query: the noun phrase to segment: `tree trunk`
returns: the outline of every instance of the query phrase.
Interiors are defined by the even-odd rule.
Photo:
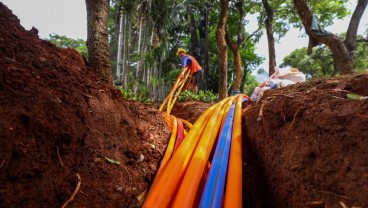
[[[236,73],[235,80],[233,88],[233,92],[241,91],[240,90],[241,86],[242,74],[243,73],[240,52],[240,47],[244,39],[242,34],[243,22],[244,13],[243,8],[243,0],[240,0],[237,4],[237,5],[239,12],[239,18],[237,36],[237,41],[232,41],[227,31],[225,36],[227,45],[229,46],[232,51],[234,57],[235,65],[235,71]]]
[[[191,48],[192,54],[201,65],[201,59],[199,49],[199,44],[197,32],[197,26],[196,26],[193,12],[191,8],[186,9],[188,10],[190,18],[190,26],[191,38],[190,36],[191,42]]]
[[[248,68],[246,64],[245,63],[244,70],[245,73],[242,74],[241,85],[242,86],[245,86],[245,82],[247,78],[247,74],[246,71],[247,73],[247,68]],[[241,93],[246,93],[244,91],[244,87],[242,87],[240,90]]]
[[[275,71],[274,69],[276,65],[275,45],[275,40],[273,34],[273,15],[274,11],[273,10],[269,4],[268,0],[262,0],[266,12],[267,18],[265,19],[266,31],[268,43],[269,59],[269,76],[273,74]]]
[[[87,36],[87,43],[89,58],[89,66],[96,69],[103,79],[109,83],[112,83],[111,67],[109,51],[108,36],[108,21],[109,1],[103,0],[85,0],[86,4],[87,12],[87,29],[88,27]]]
[[[122,45],[123,35],[123,27],[124,19],[123,14],[121,14],[119,28],[118,48],[117,55],[117,64],[116,73],[117,81],[120,86],[121,82],[121,75],[122,57],[122,49],[123,43]]]
[[[125,90],[128,90],[128,82],[129,70],[128,61],[130,50],[129,52],[130,44],[130,19],[128,14],[127,14],[125,19],[124,42],[124,43],[123,62],[123,85]]]
[[[235,60],[235,63],[236,75],[233,90],[235,92],[240,91],[241,85],[240,86],[243,72],[242,68],[240,52],[238,46],[235,52],[233,51],[234,56]]]
[[[352,59],[354,58],[354,51],[356,47],[357,33],[358,27],[362,16],[367,6],[368,0],[359,0],[354,12],[351,18],[347,32],[345,42],[346,47]]]
[[[154,34],[154,42],[153,40],[154,44],[154,48],[158,48],[160,45],[160,38],[158,34],[158,29],[157,28],[153,28]]]
[[[328,46],[331,50],[334,57],[335,62],[340,74],[348,74],[353,72],[353,61],[349,54],[344,42],[335,35],[331,34],[322,36],[323,35],[316,35],[310,31],[313,15],[307,4],[306,0],[293,0],[298,13],[301,18],[307,34],[311,38]]]
[[[204,88],[206,91],[208,86],[207,86],[209,75],[209,50],[208,35],[209,31],[208,22],[208,16],[209,4],[207,0],[206,0],[205,17],[205,31],[204,48],[204,76],[205,74],[204,81]]]
[[[227,14],[228,10],[228,1],[226,0],[220,0],[221,8],[220,12],[220,16],[216,31],[216,36],[217,46],[219,53],[219,70],[218,74],[219,94],[219,100],[221,100],[227,97],[228,96],[227,87],[227,63],[228,59],[227,54],[227,46],[225,37],[226,33]]]
[[[112,67],[112,69],[117,68],[118,60],[118,50],[119,45],[118,43],[119,39],[120,21],[122,13],[121,12],[121,8],[120,4],[115,4],[114,21],[114,28],[112,34],[109,35],[111,35],[111,39],[109,44],[110,52],[110,59]],[[116,78],[118,78],[118,76],[116,73]]]
[[[231,41],[229,35],[225,34],[227,46],[228,45],[229,46],[232,52],[234,57],[235,71],[235,80],[234,84],[233,89],[234,92],[240,90],[240,86],[241,82],[242,74],[241,58],[240,54],[239,45]]]
[[[142,71],[142,66],[141,68],[142,62],[141,64],[142,54],[141,50],[142,40],[143,29],[144,21],[144,17],[141,17],[139,23],[139,29],[138,44],[137,53],[138,53],[140,58],[139,59],[137,63],[136,76],[135,76],[136,78],[134,86],[134,94],[137,94],[138,88],[139,83]]]

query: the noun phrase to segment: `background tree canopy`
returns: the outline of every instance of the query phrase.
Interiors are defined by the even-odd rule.
[[[50,34],[48,40],[53,43],[57,46],[63,48],[71,48],[75,49],[79,52],[86,58],[88,58],[88,53],[86,43],[84,40],[80,39],[74,40],[76,39],[69,38],[65,36],[61,36],[56,34]]]
[[[333,20],[343,18],[352,13],[347,7],[347,0],[332,1],[307,1],[299,2],[295,1],[239,0],[232,1],[208,0],[178,0],[174,1],[164,0],[110,0],[108,26],[110,53],[114,83],[121,86],[122,90],[128,91],[148,97],[154,100],[162,100],[171,88],[180,68],[180,61],[174,54],[179,47],[187,49],[188,53],[194,56],[203,67],[205,71],[205,78],[201,86],[201,90],[209,90],[215,93],[219,93],[219,77],[226,77],[227,87],[226,91],[230,92],[234,88],[240,88],[241,92],[250,93],[258,81],[252,76],[264,59],[255,54],[256,45],[261,35],[266,31],[268,38],[270,60],[275,55],[273,46],[291,27],[303,29],[309,25],[311,14],[318,20],[318,24],[322,28],[332,24]],[[337,43],[344,47],[344,40],[356,42],[355,48],[351,50],[347,47],[347,59],[352,60],[354,71],[367,71],[367,34],[355,38],[350,29],[347,33],[336,36],[321,38],[315,36],[306,29],[311,41],[310,47],[297,49],[284,59],[280,66],[291,66],[296,67],[306,74],[308,78],[337,75],[342,65],[336,61],[337,53],[335,47]],[[221,3],[228,5],[226,28],[227,47],[232,50],[227,50],[227,57],[226,76],[219,76],[219,52],[216,40],[216,32],[220,15]],[[75,40],[54,34],[50,36],[50,40],[59,46],[75,48],[87,57],[85,45],[82,40]],[[245,18],[249,15],[257,16],[259,28],[252,33]],[[367,0],[360,0],[354,12],[355,16],[359,17],[358,10],[364,12]],[[269,71],[278,64],[274,61],[269,61]],[[359,19],[352,19],[350,25],[359,25]],[[331,39],[334,44],[330,44],[327,38]],[[324,42],[329,43],[327,46],[320,43]],[[313,53],[308,55],[307,50]],[[240,58],[236,60],[237,53]]]

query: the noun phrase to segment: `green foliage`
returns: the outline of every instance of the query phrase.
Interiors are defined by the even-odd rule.
[[[80,53],[87,59],[88,57],[88,49],[87,51],[86,41],[85,41],[81,39],[74,40],[76,39],[69,38],[63,35],[64,36],[61,36],[56,34],[52,34],[54,35],[49,34],[49,38],[48,40],[53,43],[57,46],[63,48],[72,48],[76,50]]]
[[[304,46],[304,48],[294,50],[290,55],[286,56],[283,60],[283,62],[279,67],[286,67],[288,66],[297,68],[305,74],[307,79],[313,78],[317,77],[332,76],[334,71],[334,64],[332,54],[328,47],[319,46],[319,47],[313,49],[313,53],[309,56],[307,54],[307,50]]]
[[[210,62],[209,70],[207,80],[207,89],[209,89],[216,93],[218,92],[218,58],[219,56],[216,41],[216,30],[218,19],[219,4],[216,3],[211,9],[209,15],[209,40]],[[248,28],[246,22],[243,21],[244,27],[242,31],[242,35],[244,39],[239,49],[242,62],[243,74],[246,74],[255,70],[265,59],[259,56],[255,52],[257,42],[259,38],[259,34],[250,34],[247,30]],[[227,29],[231,38],[235,41],[238,32],[239,16],[239,12],[237,7],[236,7],[238,3],[231,1],[229,4],[229,12],[227,24]],[[235,80],[235,72],[234,57],[229,47],[228,50],[228,85],[230,88]],[[244,3],[243,8],[246,15],[250,14],[248,9],[254,7],[255,3],[248,1]]]
[[[186,101],[193,101],[210,102],[216,102],[218,99],[218,94],[215,94],[211,91],[210,90],[206,91],[199,90],[197,95],[191,91],[187,90],[181,92],[178,99],[183,102]]]
[[[368,58],[367,60],[368,54],[368,43],[366,42],[357,42],[356,45],[356,49],[354,53],[355,58],[354,59],[353,63],[354,69],[354,71],[359,72],[368,72]],[[362,36],[358,36],[358,39],[363,39],[363,37]]]
[[[285,34],[289,31],[290,27],[305,29],[298,14],[295,10],[292,0],[267,0],[274,12],[273,23],[273,29],[275,34],[276,41],[285,36]],[[347,16],[350,12],[347,5],[348,0],[338,0],[334,1],[326,0],[312,0],[308,2],[308,6],[312,9],[313,14],[317,16],[319,23],[323,28],[331,25],[334,23],[333,19],[341,19]],[[265,26],[266,13],[261,1],[256,1],[249,3],[255,5],[249,8],[251,8],[250,12],[254,14],[259,14],[259,16],[257,17],[259,25],[264,28]]]
[[[246,81],[243,90],[244,88],[243,92],[245,92],[242,94],[248,95],[250,97],[254,90],[254,88],[258,86],[259,84],[259,83],[256,79],[256,77],[250,74],[247,75],[247,79]]]
[[[337,70],[334,69],[334,62],[332,54],[330,49],[324,45],[323,46],[319,46],[313,49],[312,55],[308,56],[306,47],[292,51],[289,55],[284,58],[283,63],[279,66],[284,67],[289,66],[298,68],[301,71],[306,74],[307,79],[328,76],[332,76],[336,74]],[[357,42],[356,45],[357,46],[354,55],[355,56],[353,62],[354,67],[354,71],[359,72],[368,71],[368,61],[366,57],[368,56],[368,45],[363,42]],[[358,39],[363,37],[362,36],[358,36]],[[344,37],[344,34],[339,35]]]
[[[140,89],[138,94],[134,94],[134,92],[130,89],[126,90],[122,88],[124,87],[118,86],[115,87],[120,90],[124,99],[128,100],[137,101],[147,104],[151,104],[151,100],[149,99],[147,95],[147,91],[141,90]]]
[[[200,42],[197,48],[202,56],[197,58],[199,62],[204,68],[204,51],[202,51],[204,47],[204,15],[207,8],[208,10],[208,22],[209,66],[206,70],[206,90],[210,90],[215,93],[218,91],[218,53],[215,34],[218,20],[218,12],[220,8],[219,1],[191,0],[182,1],[158,0],[153,0],[148,2],[144,0],[128,0],[124,1],[110,0],[109,25],[109,35],[111,43],[110,49],[116,53],[111,53],[114,74],[116,69],[117,44],[118,14],[123,13],[129,20],[128,29],[124,31],[125,37],[129,37],[129,47],[126,55],[130,75],[128,79],[128,88],[132,89],[131,83],[134,83],[136,79],[135,74],[130,74],[131,71],[135,70],[135,62],[141,59],[141,54],[137,52],[139,28],[139,17],[144,16],[144,36],[142,42],[145,42],[147,47],[144,55],[145,69],[153,69],[150,80],[154,83],[160,82],[159,85],[172,86],[180,70],[180,61],[175,54],[178,47],[187,49],[189,54],[194,55],[192,48],[191,27],[189,15],[189,11],[193,14],[196,26],[195,33]],[[263,60],[255,54],[255,46],[259,36],[251,36],[246,31],[246,25],[244,21],[243,35],[245,39],[242,43],[240,50],[241,58],[244,72],[249,72],[255,69]],[[230,1],[230,11],[228,24],[228,28],[233,38],[236,37],[239,20],[239,12],[234,1]],[[234,60],[231,50],[228,50],[229,56],[229,72],[228,79],[229,83],[233,82],[235,77]],[[144,85],[140,84],[138,88],[148,95],[147,91],[153,88],[145,89]],[[247,13],[249,4],[244,4],[245,16]],[[127,96],[131,99],[138,99],[131,95],[126,91]],[[159,43],[159,47],[153,47],[157,39]]]
[[[166,91],[172,86],[180,70],[180,61],[175,54],[177,48],[181,47],[187,49],[188,53],[193,55],[192,46],[191,29],[189,14],[191,10],[195,20],[195,33],[200,42],[196,49],[201,49],[199,53],[203,56],[204,40],[204,16],[206,9],[208,13],[208,22],[209,66],[206,70],[206,89],[216,94],[218,90],[218,53],[215,34],[219,17],[220,1],[190,0],[183,1],[157,0],[148,1],[144,0],[110,0],[109,32],[110,42],[116,36],[111,48],[112,52],[117,50],[117,25],[118,14],[122,12],[129,21],[127,29],[123,31],[125,36],[129,38],[129,43],[122,43],[128,46],[128,51],[124,52],[128,66],[128,89],[131,89],[136,79],[135,75],[136,63],[142,56],[144,50],[144,68],[151,70],[151,84],[168,86]],[[324,47],[315,48],[312,56],[307,56],[305,50],[296,51],[284,60],[284,66],[289,65],[301,69],[308,77],[329,76],[334,73],[333,59],[329,50]],[[242,84],[244,88],[244,93],[249,95],[258,84],[250,72],[256,69],[265,59],[255,54],[256,45],[262,33],[250,34],[247,22],[244,20],[242,34],[245,38],[240,47],[240,51],[244,76]],[[274,11],[273,31],[276,38],[282,38],[291,27],[304,28],[291,0],[267,0]],[[325,27],[332,24],[334,19],[346,17],[349,12],[347,8],[347,0],[330,1],[326,0],[312,0],[307,2],[315,15],[316,15],[321,26]],[[229,1],[229,11],[227,29],[231,38],[235,39],[237,35],[239,18],[238,1]],[[258,16],[259,24],[264,28],[265,12],[261,1],[244,1],[244,15],[254,14]],[[367,46],[358,45],[355,55],[359,57],[354,60],[355,71],[367,70],[368,66],[367,60],[362,57],[367,57]],[[124,98],[131,100],[146,100],[152,90],[147,88],[141,81],[139,85],[138,95],[133,95],[132,90],[122,91]],[[231,50],[228,50],[228,82],[230,87],[235,77],[234,60]],[[147,47],[139,53],[137,52],[140,17],[144,17],[144,34],[141,41]],[[70,46],[68,41],[55,35],[54,40],[58,42],[60,47],[72,47],[78,50],[78,46]],[[194,100],[199,98],[202,94],[207,94],[207,92],[200,92],[196,95],[186,90],[183,95]],[[204,57],[198,57],[198,61],[204,66]],[[153,45],[157,39],[160,44],[157,48]],[[112,59],[114,70],[116,65],[116,60]],[[85,57],[88,52],[85,46]],[[117,54],[111,53],[114,58]]]
[[[333,1],[327,0],[314,0],[309,3],[313,12],[318,17],[320,24],[324,27],[331,25],[334,23],[333,19],[341,19],[345,17],[350,14],[350,12],[347,7],[347,4],[348,0],[337,0]]]

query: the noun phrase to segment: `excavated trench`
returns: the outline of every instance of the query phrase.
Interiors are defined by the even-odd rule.
[[[266,92],[260,103],[243,103],[242,121],[243,143],[243,201],[244,207],[338,207],[345,206],[368,207],[368,200],[365,194],[368,190],[368,156],[367,152],[368,144],[367,119],[368,101],[348,99],[346,94],[351,93],[362,95],[367,95],[368,91],[364,84],[368,81],[368,74],[356,74],[329,79],[316,79],[303,84],[299,84]],[[204,107],[199,103],[190,102],[186,103],[178,103],[174,110],[177,117],[188,119],[194,122],[200,113],[198,109],[206,109],[210,104]]]
[[[72,194],[77,184],[76,173],[81,176],[81,191],[69,206],[80,207],[105,206],[110,207],[130,207],[139,203],[152,182],[165,149],[170,132],[160,112],[156,109],[139,103],[122,100],[120,92],[100,80],[94,70],[88,67],[80,54],[71,49],[62,49],[44,40],[39,39],[36,30],[28,31],[21,26],[19,19],[0,2],[0,28],[4,28],[0,36],[0,118],[0,170],[0,207],[44,207],[61,206]],[[368,100],[349,100],[346,95],[352,93],[368,96],[368,74],[354,74],[328,79],[315,79],[308,82],[266,92],[261,103],[243,105],[243,207],[353,207],[368,207],[368,156],[367,152],[368,146]],[[185,102],[175,104],[172,114],[193,123],[212,103]],[[144,155],[144,161],[137,163],[140,155]],[[108,161],[119,161],[119,165]]]

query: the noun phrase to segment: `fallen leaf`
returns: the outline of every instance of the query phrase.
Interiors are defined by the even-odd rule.
[[[114,160],[107,157],[105,157],[106,160],[111,163],[119,165],[122,163],[119,161]]]

